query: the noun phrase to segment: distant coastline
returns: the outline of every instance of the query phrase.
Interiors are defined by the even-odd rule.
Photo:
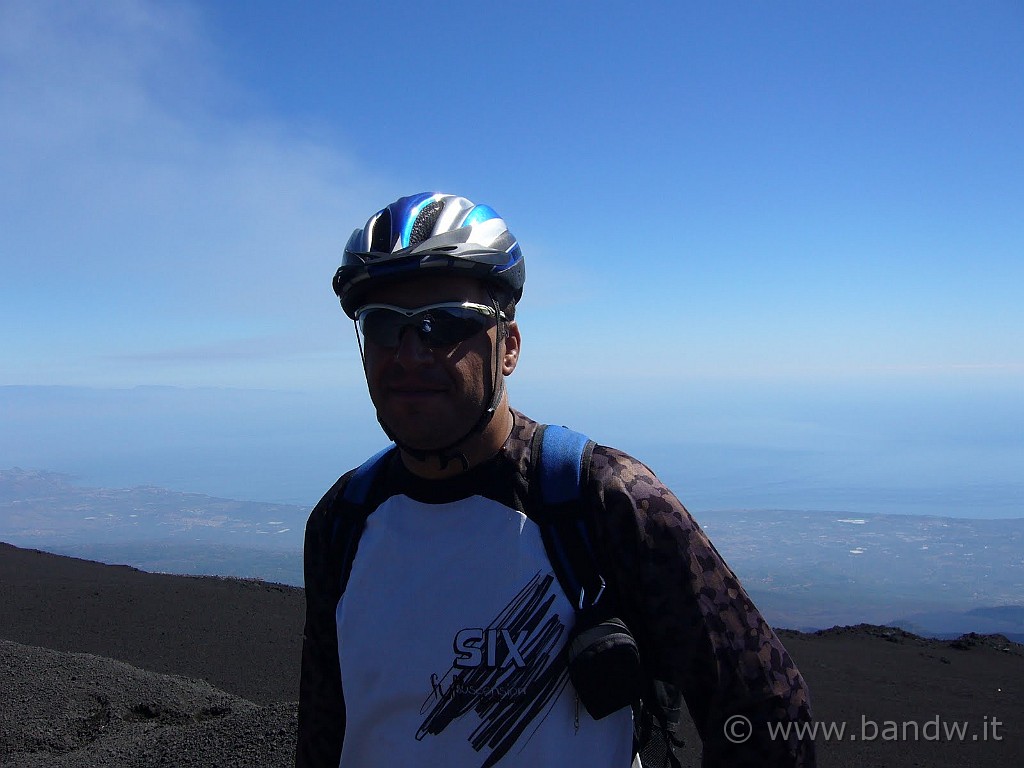
[[[735,509],[702,511],[695,515],[772,625],[811,632],[838,625],[894,625],[923,636],[949,639],[968,632],[998,633],[1019,641],[1024,637],[1024,518],[987,520],[913,515],[852,514],[841,510]],[[309,510],[303,506],[240,501],[151,487],[83,488],[65,475],[40,470],[0,469],[0,541],[105,563],[126,564],[148,572],[235,577],[302,586],[302,535]]]

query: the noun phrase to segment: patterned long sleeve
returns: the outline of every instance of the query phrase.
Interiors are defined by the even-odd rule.
[[[703,768],[813,768],[816,762],[812,739],[771,737],[784,724],[811,721],[808,687],[787,651],[751,601],[738,579],[682,504],[643,464],[616,450],[600,447],[594,451],[589,489],[596,508],[607,512],[596,524],[604,529],[605,556],[622,600],[635,623],[634,629],[648,668],[657,680],[680,689],[703,744]],[[743,720],[750,722],[749,736]]]
[[[314,509],[307,522],[304,549],[304,565],[306,608],[301,667],[296,768],[336,768],[339,764],[345,728],[345,712],[338,657],[335,611],[340,593],[340,585],[330,582],[335,569],[330,567],[330,511],[342,485],[341,480]]]

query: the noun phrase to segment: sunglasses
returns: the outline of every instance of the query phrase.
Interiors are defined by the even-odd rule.
[[[357,310],[354,317],[362,337],[381,347],[394,348],[399,346],[402,334],[406,328],[415,328],[425,346],[431,349],[445,348],[466,340],[490,326],[497,314],[493,307],[471,302],[445,302],[414,308],[406,308],[384,304],[368,304]],[[503,312],[498,311],[497,316],[501,321],[506,319]]]

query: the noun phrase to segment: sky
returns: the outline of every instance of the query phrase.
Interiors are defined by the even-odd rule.
[[[0,15],[0,465],[53,469],[93,484],[147,484],[258,500],[312,503],[337,476],[383,444],[364,388],[353,334],[329,286],[347,236],[392,199],[428,189],[456,193],[498,209],[522,245],[529,275],[520,313],[524,357],[509,384],[513,403],[535,418],[567,424],[646,459],[692,508],[780,507],[1024,517],[1024,129],[1024,6],[1020,2],[622,3],[192,2],[5,0]]]

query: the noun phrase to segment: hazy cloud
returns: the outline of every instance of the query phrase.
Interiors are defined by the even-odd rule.
[[[0,5],[0,178],[0,256],[6,276],[4,292],[5,333],[26,360],[49,355],[56,346],[69,356],[64,364],[46,367],[56,381],[97,381],[74,366],[80,354],[159,357],[198,344],[228,348],[236,344],[244,357],[254,335],[304,334],[310,350],[335,346],[341,321],[329,285],[343,241],[368,207],[387,196],[382,182],[332,143],[316,137],[316,126],[294,126],[260,115],[258,104],[222,76],[204,33],[202,16],[187,6],[122,0],[108,3],[10,2]],[[148,380],[146,370],[121,371],[129,383]],[[19,360],[12,359],[9,374],[18,380]]]

